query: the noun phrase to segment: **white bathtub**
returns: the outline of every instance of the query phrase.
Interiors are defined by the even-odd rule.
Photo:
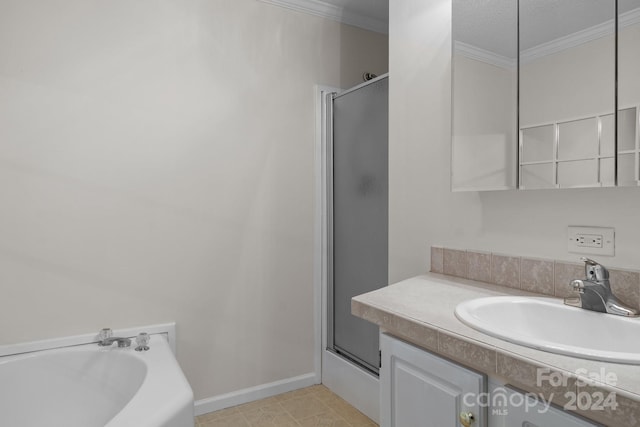
[[[53,350],[40,351],[17,355],[0,357],[0,426],[129,427],[194,427],[193,393],[174,357],[168,342],[163,335],[152,335],[148,352],[134,352],[135,342],[128,348],[102,348],[94,343]]]

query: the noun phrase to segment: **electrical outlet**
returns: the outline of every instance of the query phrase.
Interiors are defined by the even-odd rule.
[[[578,247],[597,248],[603,248],[603,235],[587,234],[576,234],[576,244]]]
[[[613,256],[615,253],[615,232],[614,228],[598,227],[572,226],[568,226],[568,251],[572,253],[586,254],[607,255]]]

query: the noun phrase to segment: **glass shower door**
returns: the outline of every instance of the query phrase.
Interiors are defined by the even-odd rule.
[[[329,232],[330,247],[329,296],[330,307],[328,348],[377,374],[379,366],[379,346],[378,327],[351,314],[351,297],[388,285],[388,78],[382,77],[337,95],[333,95],[332,154],[330,209],[332,228]]]

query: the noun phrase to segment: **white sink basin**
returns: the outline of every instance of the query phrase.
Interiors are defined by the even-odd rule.
[[[546,298],[504,296],[481,298],[464,302],[456,307],[455,314],[459,320],[471,327],[487,334],[511,342],[550,352],[595,360],[631,364],[640,364],[640,318],[630,318],[603,313],[599,313],[565,305],[561,300]]]

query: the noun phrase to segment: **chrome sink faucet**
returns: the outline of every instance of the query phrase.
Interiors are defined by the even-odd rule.
[[[112,337],[113,331],[109,328],[104,328],[99,332],[98,337],[98,346],[111,346],[115,341],[118,347],[122,348],[126,347],[130,347],[131,343],[131,339],[122,337]]]
[[[631,317],[636,317],[640,314],[637,310],[629,307],[624,304],[612,293],[609,280],[609,271],[603,266],[595,261],[585,257],[580,258],[585,264],[585,279],[578,279],[571,281],[572,289],[579,292],[578,297],[573,297],[565,298],[564,302],[568,305],[599,312]]]

